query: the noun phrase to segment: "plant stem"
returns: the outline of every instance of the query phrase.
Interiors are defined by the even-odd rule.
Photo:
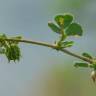
[[[69,55],[80,59],[89,63],[93,63],[93,60],[87,58],[76,54],[69,51],[65,49],[63,49],[59,50]]]
[[[33,44],[42,46],[49,47],[53,49],[55,49],[65,53],[69,55],[77,58],[87,62],[89,63],[93,63],[93,61],[92,60],[82,56],[76,54],[69,51],[70,50],[64,49],[58,49],[58,46],[56,45],[50,44],[43,42],[36,41],[30,40],[24,40],[10,39],[4,39],[3,40],[8,41],[13,41],[25,43]],[[2,41],[2,40],[1,38],[0,41]]]

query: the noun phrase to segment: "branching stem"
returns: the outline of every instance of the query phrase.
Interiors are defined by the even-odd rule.
[[[89,63],[93,63],[93,61],[92,60],[82,56],[76,54],[69,51],[70,50],[64,49],[58,49],[58,46],[54,44],[53,46],[53,44],[49,44],[44,42],[35,41],[31,40],[24,40],[10,39],[3,39],[6,41],[13,41],[25,43],[33,44],[42,46],[49,47],[53,49],[55,49],[65,53],[69,55],[77,58],[87,62]],[[1,42],[3,40],[1,39],[0,39]]]

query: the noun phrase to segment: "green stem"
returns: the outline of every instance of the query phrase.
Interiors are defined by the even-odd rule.
[[[57,44],[59,46],[61,46],[61,42],[65,40],[66,39],[66,35],[63,28],[62,30],[61,28],[61,35],[60,39]]]
[[[92,64],[93,62],[93,60],[82,56],[76,54],[71,52],[66,49],[63,49],[59,50],[69,55],[80,59],[87,62]]]
[[[24,40],[10,39],[4,39],[3,40],[8,41],[13,41],[25,43],[38,45],[52,48],[53,49],[54,49],[58,50],[58,46],[56,45],[49,44],[44,42],[35,41],[31,40]],[[93,63],[93,60],[86,58],[82,56],[80,56],[67,50],[68,49],[59,49],[59,51],[63,52],[69,55],[77,58],[87,62],[89,63]],[[0,41],[2,41],[2,40],[1,38]]]

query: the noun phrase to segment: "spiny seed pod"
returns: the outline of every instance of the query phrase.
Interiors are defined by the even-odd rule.
[[[19,61],[21,56],[20,49],[18,46],[19,45],[11,45],[10,47],[6,48],[6,53],[5,53],[7,57],[9,62],[12,60],[14,60],[14,63],[17,59]]]
[[[96,71],[95,70],[91,72],[91,77],[94,83],[96,80]]]

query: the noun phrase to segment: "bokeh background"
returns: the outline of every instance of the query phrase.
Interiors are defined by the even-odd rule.
[[[90,73],[91,71],[90,69],[78,68],[77,69],[73,67],[75,59],[77,61],[79,60],[75,58],[74,58],[51,49],[39,46],[35,46],[23,44],[21,44],[22,57],[20,61],[15,64],[14,62],[8,63],[8,62],[4,56],[0,56],[0,96],[96,96],[96,84],[93,83],[90,77]],[[53,18],[56,14],[65,13],[70,13],[74,14],[75,20],[75,21],[79,22],[82,26],[84,31],[84,36],[80,38],[74,38],[75,44],[70,50],[76,53],[80,54],[83,52],[88,52],[95,56],[96,56],[96,40],[95,42],[96,34],[96,4],[96,0],[0,0],[0,32],[3,33],[7,34],[9,36],[14,36],[20,35],[24,38],[43,41],[50,43],[53,43],[58,37],[58,35],[53,32],[48,28],[47,23],[49,20],[53,20]]]

